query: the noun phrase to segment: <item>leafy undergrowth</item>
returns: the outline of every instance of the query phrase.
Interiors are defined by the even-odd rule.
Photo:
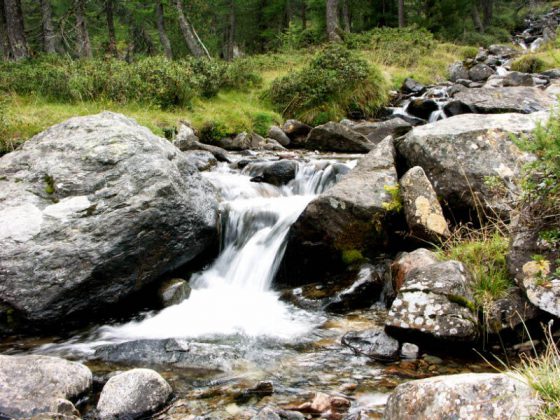
[[[158,56],[142,60],[131,67],[123,62],[97,60],[73,62],[66,59],[45,58],[23,63],[0,64],[0,154],[11,150],[22,142],[50,126],[73,116],[91,114],[106,110],[123,113],[136,119],[160,135],[176,126],[179,120],[190,120],[196,128],[215,127],[215,136],[253,130],[263,135],[268,125],[280,122],[283,117],[263,95],[275,81],[308,66],[319,49],[315,47],[304,49],[246,57],[228,65],[189,60],[183,69]],[[446,79],[448,65],[472,53],[472,47],[461,47],[436,41],[424,31],[409,29],[406,34],[409,44],[395,52],[395,37],[401,33],[396,30],[382,31],[361,35],[361,41],[349,46],[371,66],[378,66],[374,81],[381,83],[380,77],[384,76],[386,84],[398,89],[405,77],[412,77],[426,84]],[[323,114],[335,119],[343,118],[348,107],[340,104],[357,98],[339,94]],[[380,96],[371,97],[366,95],[361,97],[372,109],[380,106]],[[416,51],[409,48],[419,42],[425,46]],[[141,72],[149,83],[136,75]],[[362,94],[372,90],[360,89]]]
[[[507,269],[506,258],[509,247],[509,239],[504,228],[498,225],[491,225],[479,229],[475,229],[465,226],[458,227],[451,236],[437,251],[438,257],[443,260],[456,260],[462,262],[473,276],[473,287],[475,303],[483,312],[487,312],[496,300],[506,297],[513,285]]]

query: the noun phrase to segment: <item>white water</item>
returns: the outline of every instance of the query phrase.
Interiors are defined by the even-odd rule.
[[[94,345],[110,342],[119,342],[146,338],[151,339],[212,337],[226,335],[266,336],[281,339],[289,339],[307,333],[319,323],[319,317],[280,301],[278,294],[271,290],[271,284],[284,252],[286,237],[290,227],[313,198],[336,182],[337,177],[332,162],[317,161],[305,164],[300,164],[296,178],[286,186],[278,187],[267,184],[250,182],[251,177],[263,170],[257,165],[248,166],[242,173],[232,171],[225,165],[213,172],[205,174],[221,192],[223,217],[222,250],[215,262],[207,269],[194,275],[190,282],[193,290],[189,299],[179,304],[147,316],[141,321],[130,322],[119,326],[104,326],[97,331]]]

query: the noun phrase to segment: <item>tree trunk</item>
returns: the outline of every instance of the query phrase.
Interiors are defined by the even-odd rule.
[[[406,27],[405,10],[404,0],[398,0],[398,24],[400,28]]]
[[[267,40],[265,36],[265,32],[267,29],[267,22],[264,16],[264,11],[267,5],[267,0],[260,0],[259,5],[256,12],[256,19],[258,30],[258,42],[261,54],[262,53],[266,52]]]
[[[473,23],[475,28],[478,32],[483,33],[485,32],[484,26],[481,20],[480,14],[477,5],[474,3],[472,7],[472,17]]]
[[[203,57],[210,58],[210,54],[198,36],[194,28],[187,19],[184,13],[183,8],[183,0],[176,0],[175,5],[177,10],[180,27],[182,33],[186,43],[189,49],[194,56],[198,58]]]
[[[482,1],[483,23],[484,27],[489,27],[491,24],[493,19],[494,5],[494,1],[492,0],[484,0]]]
[[[338,15],[338,0],[326,0],[326,21],[328,40],[332,42],[337,42],[341,41],[339,33],[340,29]]]
[[[51,5],[50,0],[41,0],[41,6],[42,28],[43,46],[46,53],[52,54],[56,53],[56,37],[52,21],[52,9]]]
[[[6,30],[10,46],[11,56],[16,60],[24,59],[29,57],[29,51],[25,34],[23,17],[20,0],[4,0],[4,8],[6,23]]]
[[[116,57],[118,56],[116,36],[115,32],[114,19],[114,0],[105,0],[105,9],[107,22],[108,36],[108,53]]]
[[[302,0],[301,7],[301,14],[302,28],[305,29],[307,28],[307,5],[305,1],[306,0]]]
[[[6,21],[4,11],[4,0],[0,0],[0,48],[2,55],[3,60],[9,60],[11,55],[10,46],[8,36],[6,29]]]
[[[351,32],[351,21],[350,17],[349,4],[348,5],[349,0],[343,0],[342,5],[342,18],[345,32]]]
[[[230,0],[228,8],[229,8],[229,23],[226,32],[226,36],[225,51],[224,58],[228,61],[233,60],[234,56],[235,41],[236,25],[236,20],[235,7],[234,0]]]
[[[78,43],[77,47],[79,56],[83,57],[92,58],[92,52],[88,29],[87,26],[85,14],[85,0],[76,0],[75,3],[76,29],[77,28]]]
[[[156,19],[157,27],[161,44],[163,48],[165,56],[169,59],[172,59],[173,57],[170,40],[167,35],[165,30],[164,19],[164,12],[163,5],[161,0],[156,0]]]

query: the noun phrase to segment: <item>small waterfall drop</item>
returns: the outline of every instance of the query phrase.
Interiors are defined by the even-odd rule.
[[[269,184],[251,182],[251,178],[260,174],[267,164],[249,164],[242,172],[231,170],[226,164],[204,175],[218,188],[222,197],[222,250],[216,260],[206,269],[193,275],[190,282],[192,289],[191,297],[180,304],[169,307],[140,321],[134,321],[118,326],[106,326],[99,329],[98,336],[102,342],[116,342],[136,339],[191,338],[238,334],[250,336],[268,336],[281,339],[288,339],[305,333],[316,325],[318,315],[314,315],[281,302],[277,293],[271,290],[271,284],[284,252],[289,229],[313,198],[334,184],[356,162],[351,162],[349,166],[329,161],[312,161],[308,163],[298,163],[296,178],[280,188]]]

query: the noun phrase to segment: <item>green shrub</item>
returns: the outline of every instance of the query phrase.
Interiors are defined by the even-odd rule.
[[[256,63],[250,58],[238,58],[227,65],[223,76],[222,87],[226,89],[244,89],[258,87],[262,85],[262,77],[255,70],[257,67]]]
[[[232,135],[235,133],[231,133],[223,123],[214,121],[207,121],[203,126],[200,131],[200,138],[202,142],[206,143],[210,143],[221,139],[230,135]]]
[[[384,27],[375,29],[369,32],[369,42],[368,49],[371,49],[377,62],[387,65],[392,65],[404,67],[411,67],[417,64],[423,56],[429,53],[434,48],[436,43],[432,33],[425,29],[420,29],[415,27],[395,28]]]
[[[525,55],[515,60],[511,65],[511,70],[526,73],[539,73],[545,70],[546,64],[543,60],[537,57],[530,55]]]
[[[252,115],[252,119],[253,131],[261,136],[266,137],[268,133],[269,128],[276,123],[274,116],[269,113],[263,112],[259,112]]]
[[[266,94],[276,108],[280,112],[286,117],[298,118],[309,123],[315,123],[338,119],[346,115],[350,111],[359,110],[369,116],[373,115],[384,105],[387,98],[387,84],[380,70],[359,57],[342,45],[333,44],[326,47],[316,55],[308,66],[297,72],[293,72],[284,77],[275,80]]]

